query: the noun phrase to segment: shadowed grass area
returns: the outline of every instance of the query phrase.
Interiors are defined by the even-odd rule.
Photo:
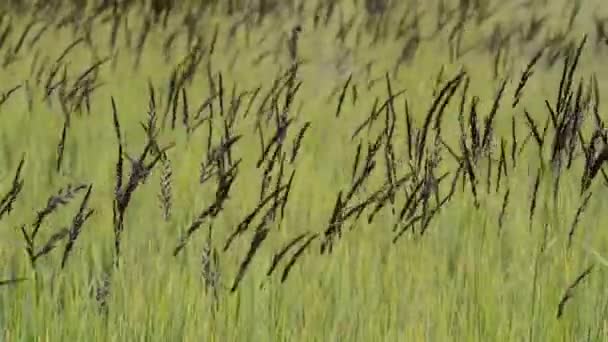
[[[50,1],[35,5],[19,1],[5,7],[0,25],[0,118],[0,261],[0,323],[4,340],[203,341],[502,341],[605,340],[607,309],[605,258],[608,240],[602,224],[607,219],[603,197],[608,178],[603,168],[608,152],[601,95],[605,91],[608,20],[599,2],[543,1],[235,1],[180,2],[166,9],[133,1],[88,3]]]

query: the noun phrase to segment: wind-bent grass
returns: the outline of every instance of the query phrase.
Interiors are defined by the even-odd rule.
[[[554,202],[551,150],[556,131],[550,121],[545,99],[555,109],[564,57],[548,68],[545,55],[538,61],[515,109],[511,105],[522,73],[542,43],[512,43],[506,65],[493,77],[495,51],[480,47],[450,63],[447,27],[438,37],[422,41],[413,59],[393,71],[410,33],[395,39],[404,4],[390,9],[384,41],[369,46],[375,32],[362,24],[372,16],[346,2],[337,4],[336,16],[314,30],[314,3],[307,3],[303,14],[270,14],[259,27],[251,27],[249,45],[242,26],[230,42],[227,33],[241,17],[204,13],[194,27],[208,49],[217,23],[219,31],[214,53],[203,57],[192,83],[186,85],[189,123],[195,122],[196,110],[211,94],[206,68],[209,64],[216,87],[221,73],[224,111],[220,116],[220,100],[213,100],[212,146],[220,145],[232,93],[262,88],[246,118],[247,96],[239,108],[231,136],[242,135],[230,151],[233,162],[242,158],[234,183],[216,216],[208,215],[175,257],[173,252],[193,220],[216,201],[217,177],[200,185],[201,163],[208,159],[209,122],[204,122],[189,135],[184,127],[181,88],[176,111],[175,129],[171,129],[171,108],[156,141],[160,147],[175,144],[167,153],[171,166],[170,215],[165,219],[159,199],[164,164],[160,162],[134,192],[125,214],[119,260],[116,254],[113,216],[118,142],[114,128],[111,98],[115,102],[125,154],[136,159],[149,141],[140,123],[148,121],[151,83],[155,92],[157,126],[161,128],[168,102],[170,77],[187,52],[185,34],[177,39],[167,62],[162,47],[175,29],[187,30],[189,24],[181,24],[185,12],[170,13],[167,30],[154,23],[145,43],[138,68],[134,67],[136,48],[128,48],[125,29],[119,30],[116,49],[109,48],[113,15],[111,9],[91,23],[94,49],[82,43],[66,54],[67,92],[80,74],[96,61],[110,55],[115,57],[99,68],[99,88],[90,95],[90,113],[70,110],[63,159],[57,173],[58,147],[66,116],[54,91],[50,106],[43,100],[46,80],[56,58],[83,33],[73,34],[74,22],[58,32],[52,27],[36,44],[19,53],[17,60],[2,69],[2,93],[28,80],[33,89],[32,111],[28,109],[28,94],[20,88],[0,108],[3,128],[0,132],[0,196],[10,190],[20,160],[24,156],[23,185],[10,214],[0,220],[0,279],[28,278],[0,288],[0,323],[4,340],[197,341],[304,341],[589,340],[602,341],[606,335],[606,255],[608,239],[602,224],[608,217],[603,199],[606,183],[598,172],[588,192],[581,196],[581,177],[588,168],[579,143],[571,170],[561,170],[560,187]],[[387,109],[353,139],[354,131],[369,117],[377,97],[379,107],[388,97],[386,74],[393,94],[406,90],[394,100],[394,136],[382,139],[373,172],[344,208],[339,208],[334,228],[344,213],[389,183],[386,168],[394,167],[396,180],[413,170],[421,177],[435,143],[434,115],[419,169],[414,167],[418,154],[409,159],[405,99],[417,134],[435,95],[463,68],[469,81],[464,111],[467,144],[471,143],[470,114],[472,96],[479,96],[477,127],[481,134],[502,79],[508,79],[493,126],[491,167],[483,156],[472,166],[479,209],[472,194],[470,178],[464,179],[453,156],[445,149],[440,152],[442,160],[422,188],[430,194],[428,202],[417,196],[412,200],[414,210],[399,221],[399,212],[421,178],[410,180],[395,190],[395,205],[386,204],[369,223],[367,219],[380,200],[374,197],[358,221],[347,218],[330,254],[319,254],[336,202],[342,205],[353,183],[353,165],[359,142],[362,147],[356,175],[362,174],[369,145],[381,134],[388,136]],[[296,22],[303,26],[297,49],[304,62],[296,75],[302,82],[286,118],[294,120],[278,146],[284,146],[286,162],[279,182],[280,154],[265,193],[266,197],[287,182],[295,169],[284,216],[271,209],[266,226],[259,222],[278,199],[273,199],[226,251],[225,242],[260,201],[264,164],[256,168],[262,152],[256,118],[269,115],[259,109],[273,82],[291,63],[285,39]],[[64,268],[60,268],[65,239],[31,266],[21,228],[29,229],[50,197],[69,184],[93,184],[87,207],[95,211],[84,223]],[[594,4],[585,3],[563,43],[572,42],[575,50],[585,33],[590,33],[571,84],[574,99],[581,77],[584,94],[593,73],[604,93],[606,46],[595,47]],[[61,228],[71,228],[86,190],[46,218],[34,243],[37,251]],[[465,156],[460,144],[459,107],[465,82],[461,82],[444,111],[440,137],[459,156]],[[479,26],[468,18],[462,46],[490,36],[495,22],[502,21],[505,30],[522,25],[512,3]],[[455,176],[459,175],[454,194],[423,228],[423,218],[395,241],[394,226],[422,214],[423,203],[434,209],[437,201],[430,185],[448,171],[436,197],[444,199]],[[528,111],[541,132],[548,122],[541,160],[533,137],[513,164],[511,122],[516,121],[517,151],[529,133],[524,110]],[[527,13],[547,13],[546,34],[566,29],[569,4],[550,7],[535,4]],[[147,12],[134,4],[125,11],[135,46]],[[438,5],[420,3],[422,37],[433,32]],[[13,16],[14,28],[0,55],[14,46],[30,17]],[[342,10],[345,22],[356,13],[354,28],[341,47],[337,35]],[[266,276],[276,253],[302,233],[308,233],[286,253],[271,276]],[[587,107],[581,135],[588,145],[594,126],[593,111]],[[206,291],[203,263],[220,276],[214,291]],[[265,148],[277,129],[274,115],[262,126]],[[30,68],[35,58],[49,57],[39,83]],[[294,165],[289,165],[294,139],[308,121]],[[230,290],[249,250],[255,251],[238,286]],[[497,186],[501,140],[505,145],[506,170]],[[339,119],[335,115],[341,89],[352,73],[352,82],[345,94]],[[217,251],[217,265],[202,262],[204,248]],[[124,156],[123,187],[128,181],[132,163]],[[284,109],[285,92],[267,103]],[[62,7],[53,14],[53,24],[69,12]],[[348,62],[333,61],[350,47]],[[309,239],[313,239],[288,269],[289,263]],[[385,161],[390,141],[396,159]],[[257,65],[254,60],[268,50],[270,55]],[[592,195],[573,224],[587,193]],[[263,240],[259,248],[251,248],[255,236]],[[596,265],[579,282],[575,281],[591,265]],[[542,164],[544,171],[533,189]],[[454,13],[449,28],[458,22]],[[435,80],[444,67],[438,87]]]

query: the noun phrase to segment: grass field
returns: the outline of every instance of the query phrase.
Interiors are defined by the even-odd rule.
[[[169,7],[143,1],[20,1],[0,5],[0,120],[0,328],[4,341],[605,341],[608,336],[608,235],[605,230],[608,144],[603,97],[608,79],[608,12],[599,1],[309,0],[239,0],[182,2]]]

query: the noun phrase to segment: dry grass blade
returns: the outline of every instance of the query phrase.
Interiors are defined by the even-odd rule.
[[[111,100],[113,120],[113,125],[115,132],[117,140],[118,145],[118,149],[117,153],[118,157],[115,169],[116,184],[115,189],[115,195],[117,196],[122,186],[123,178],[123,144],[121,136],[121,130],[119,121],[118,117],[118,113],[115,102],[112,96]]]
[[[585,269],[574,281],[566,290],[559,302],[557,308],[556,318],[559,319],[563,316],[565,306],[568,302],[574,295],[574,291],[591,273],[594,267],[593,263],[592,265]]]
[[[475,207],[479,207],[479,203],[477,189],[477,180],[472,160],[471,159],[471,153],[464,143],[461,144],[463,151],[464,164],[466,173],[469,179],[469,183],[471,186],[471,192],[473,196],[474,202]]]
[[[446,83],[434,100],[426,115],[421,132],[421,136],[416,149],[417,157],[416,167],[420,168],[423,158],[426,141],[432,118],[440,104],[443,100],[442,110],[436,116],[440,116],[443,110],[449,101],[462,80],[467,75],[463,69],[453,78]]]
[[[22,225],[21,231],[25,241],[25,246],[26,252],[30,260],[32,267],[35,267],[36,261],[41,257],[48,254],[55,248],[57,243],[70,234],[68,229],[62,229],[52,235],[39,251],[36,251],[36,237],[45,218],[54,212],[61,206],[67,205],[78,193],[86,187],[85,185],[80,185],[76,186],[68,185],[65,189],[61,189],[57,195],[53,195],[47,200],[47,204],[44,209],[38,211],[30,233],[26,229],[26,225]]]
[[[284,217],[285,213],[285,209],[288,202],[290,191],[292,187],[293,182],[295,175],[296,170],[294,169],[291,174],[286,186],[285,193],[281,201],[280,208],[280,215],[281,221]]]
[[[10,89],[0,95],[0,106],[4,104],[15,92],[23,87],[22,83],[21,85],[17,85]]]
[[[351,175],[352,180],[350,180],[354,183],[360,158],[361,154],[362,147],[362,143],[360,142],[359,141],[356,152],[355,157],[352,168],[352,177]]]
[[[170,160],[166,154],[161,160],[162,164],[162,169],[160,177],[160,193],[158,196],[160,201],[160,205],[163,219],[167,221],[171,218],[172,202],[172,183],[173,173]]]
[[[508,180],[508,175],[506,155],[505,147],[506,143],[504,139],[501,138],[500,152],[500,156],[499,163],[497,167],[498,168],[498,172],[496,182],[496,187],[495,192],[499,192],[501,184],[502,177],[503,173]]]
[[[278,147],[283,144],[283,140],[286,135],[287,130],[293,121],[293,119],[289,118],[285,122],[278,125],[275,133],[266,146],[256,165],[256,167],[260,168],[268,156],[272,148],[273,147],[277,146],[277,150],[275,150],[275,154],[278,150]]]
[[[271,219],[269,216],[265,216],[260,224],[256,230],[253,238],[250,244],[249,250],[241,263],[237,274],[231,287],[230,291],[235,292],[237,288],[244,276],[247,269],[256,253],[259,249],[268,236],[270,229],[267,225]],[[270,210],[269,213],[273,213]]]
[[[50,237],[40,250],[34,253],[33,244],[30,247],[29,243],[26,244],[26,251],[30,259],[31,264],[34,265],[39,258],[49,253],[57,247],[57,243],[64,239],[69,233],[69,229],[63,228],[58,231],[50,236]],[[29,242],[31,241],[25,240]]]
[[[184,126],[188,133],[189,126],[190,128],[189,121],[189,109],[187,96],[186,89],[182,88],[182,116],[182,122]]]
[[[529,223],[529,228],[530,232],[532,230],[534,214],[535,214],[535,210],[537,205],[537,197],[540,184],[541,176],[542,172],[542,168],[538,168],[537,175],[534,182],[530,205],[529,210],[529,217],[528,215]]]
[[[45,218],[57,210],[60,206],[64,206],[68,204],[70,200],[74,199],[76,195],[88,186],[81,184],[74,186],[70,184],[66,188],[62,189],[55,195],[50,196],[44,209],[37,212],[36,218],[32,225],[31,239],[35,239],[36,236]]]
[[[378,107],[378,99],[376,98],[371,112],[364,122],[357,127],[351,137],[352,141],[366,126],[369,130],[374,122],[378,119],[379,115],[397,98],[405,93],[405,89],[391,95]]]
[[[515,118],[513,115],[511,123],[511,160],[513,164],[514,169],[515,168],[517,164],[516,160],[518,143],[517,140],[517,134],[516,129]]]
[[[588,205],[590,199],[593,193],[589,192],[585,197],[582,202],[579,206],[577,210],[573,221],[570,228],[568,235],[568,243],[567,248],[571,248],[572,241],[578,224],[581,216],[586,209]]]
[[[13,26],[12,20],[11,19],[0,35],[0,48],[2,48],[7,41],[8,36],[12,33],[14,27]]]
[[[493,105],[489,115],[488,116],[485,121],[485,124],[482,141],[482,147],[481,145],[482,150],[487,151],[491,147],[490,145],[492,137],[493,131],[493,126],[494,120],[497,114],[503,94],[505,90],[507,82],[507,79],[502,81],[498,91],[495,97]]]
[[[404,100],[404,110],[406,122],[406,128],[407,150],[407,154],[409,161],[413,160],[413,154],[412,148],[414,147],[413,132],[413,128],[412,117],[410,112],[409,105],[407,98],[405,99]]]
[[[276,197],[280,195],[280,194],[288,187],[284,185],[277,189],[260,201],[256,207],[241,221],[235,230],[228,238],[224,246],[223,250],[226,251],[228,250],[235,238],[245,232],[253,220],[266,205]]]
[[[416,183],[414,187],[406,197],[404,204],[398,215],[398,220],[395,224],[393,228],[393,232],[395,232],[401,222],[405,219],[409,219],[413,213],[418,203],[419,193],[422,188],[424,184],[424,179]],[[414,207],[411,206],[414,205]]]
[[[87,209],[87,208],[93,185],[92,184],[88,186],[87,191],[82,201],[78,211],[74,217],[73,216],[72,224],[69,230],[69,236],[65,246],[61,262],[61,269],[65,268],[68,258],[78,237],[79,237],[83,225],[94,212],[94,209]]]
[[[8,192],[4,195],[0,201],[0,219],[11,212],[13,208],[13,205],[22,189],[25,182],[21,178],[21,174],[25,161],[25,156],[22,157],[16,170],[15,175],[13,179],[12,185]]]
[[[337,196],[333,211],[327,228],[324,233],[325,238],[321,245],[320,250],[321,254],[325,254],[326,249],[330,254],[333,248],[333,243],[337,234],[339,236],[341,231],[341,227],[343,223],[341,216],[341,214],[346,204],[346,203],[342,201],[342,191],[340,191]]]
[[[352,74],[350,74],[346,82],[345,83],[341,93],[338,100],[338,103],[335,115],[337,119],[340,115],[343,103],[344,102],[347,90],[352,80]]]
[[[200,184],[206,183],[212,176],[221,171],[225,167],[224,163],[226,159],[230,160],[230,152],[235,143],[239,141],[243,136],[239,135],[234,137],[229,137],[217,146],[209,146],[206,161],[201,164],[201,172],[199,180]],[[231,164],[229,160],[227,164]]]
[[[292,152],[290,160],[290,164],[293,164],[297,156],[300,149],[301,143],[303,139],[306,132],[311,125],[311,121],[307,121],[304,125],[300,130],[294,142],[293,143]]]
[[[392,184],[387,184],[389,185],[384,187],[388,188],[386,190],[382,189],[379,191],[384,191],[384,194],[376,200],[376,205],[368,217],[368,224],[371,224],[375,216],[379,213],[382,208],[384,208],[388,200],[392,198],[397,190],[404,185],[408,180],[414,176],[413,173],[409,173],[401,178],[397,180]]]
[[[542,47],[533,57],[526,67],[521,77],[515,92],[513,101],[512,108],[515,108],[519,102],[523,93],[524,88],[527,83],[529,79],[533,74],[533,69],[534,67],[542,56],[545,50],[545,47]]]
[[[355,179],[354,179],[351,187],[348,193],[345,197],[344,203],[348,204],[353,197],[369,178],[376,166],[376,162],[374,159],[381,146],[382,140],[385,136],[384,134],[380,134],[374,143],[368,145],[368,150],[364,166],[360,175]],[[353,168],[354,172],[355,170],[356,164]]]
[[[92,64],[79,75],[74,82],[73,88],[77,88],[81,85],[83,81],[89,77],[92,74],[98,71],[99,68],[106,63],[111,60],[111,57],[106,57]]]
[[[68,45],[57,58],[54,62],[53,65],[58,66],[69,53],[80,44],[84,42],[84,38],[80,37]]]
[[[198,215],[198,216],[192,223],[174,250],[173,255],[177,256],[187,243],[192,235],[197,231],[207,218],[214,218],[224,209],[224,204],[227,200],[231,188],[234,183],[239,163],[237,163],[225,174],[220,174],[218,182],[218,188],[217,188],[215,201]]]
[[[296,246],[297,244],[309,234],[309,232],[305,232],[297,236],[290,241],[277,252],[273,255],[272,259],[271,264],[266,274],[267,277],[271,276],[274,271],[280,262],[282,260],[292,247]]]
[[[205,291],[211,291],[217,308],[218,296],[218,288],[220,284],[220,280],[221,274],[220,275],[219,255],[218,251],[212,244],[212,226],[209,226],[207,241],[203,249],[201,261],[202,263],[201,271],[205,286]]]
[[[308,240],[298,248],[290,260],[285,267],[282,274],[281,279],[281,283],[284,283],[287,279],[291,270],[295,264],[298,259],[303,255],[303,253],[318,236],[318,234],[315,234],[308,238]]]
[[[462,76],[452,83],[450,89],[442,96],[444,97],[440,105],[436,110],[435,122],[434,123],[433,128],[437,137],[440,137],[442,132],[442,125],[441,125],[447,106],[455,94],[463,80],[466,76],[466,74],[462,74]],[[427,126],[423,126],[423,130],[425,130]]]
[[[507,190],[504,195],[502,203],[501,209],[498,220],[498,224],[499,228],[498,230],[499,234],[501,233],[504,223],[504,219],[506,214],[506,210],[509,202],[510,193],[510,189],[507,189]]]
[[[67,116],[64,122],[61,135],[60,140],[57,147],[57,153],[56,170],[58,173],[61,169],[62,164],[64,155],[65,143],[66,143],[67,133],[69,126],[69,116]]]
[[[470,150],[472,151],[473,157],[477,155],[481,145],[481,138],[478,125],[477,108],[479,101],[479,97],[475,96],[471,99],[470,109],[469,122],[469,129],[471,137],[471,143]],[[463,133],[462,141],[463,147],[466,146],[464,134]]]
[[[13,285],[29,279],[26,278],[14,278],[16,279],[2,280],[0,282],[0,286],[4,286]]]
[[[524,112],[527,121],[526,121],[530,129],[532,134],[535,139],[540,150],[542,150],[542,147],[544,143],[543,139],[540,134],[538,130],[537,124],[536,124],[531,116],[526,109]]]

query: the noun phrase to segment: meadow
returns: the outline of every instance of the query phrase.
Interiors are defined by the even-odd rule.
[[[605,341],[608,335],[608,235],[605,231],[608,143],[603,98],[608,80],[608,12],[599,1],[391,0],[207,0],[172,2],[151,0],[11,0],[0,5],[0,335],[6,341]]]

